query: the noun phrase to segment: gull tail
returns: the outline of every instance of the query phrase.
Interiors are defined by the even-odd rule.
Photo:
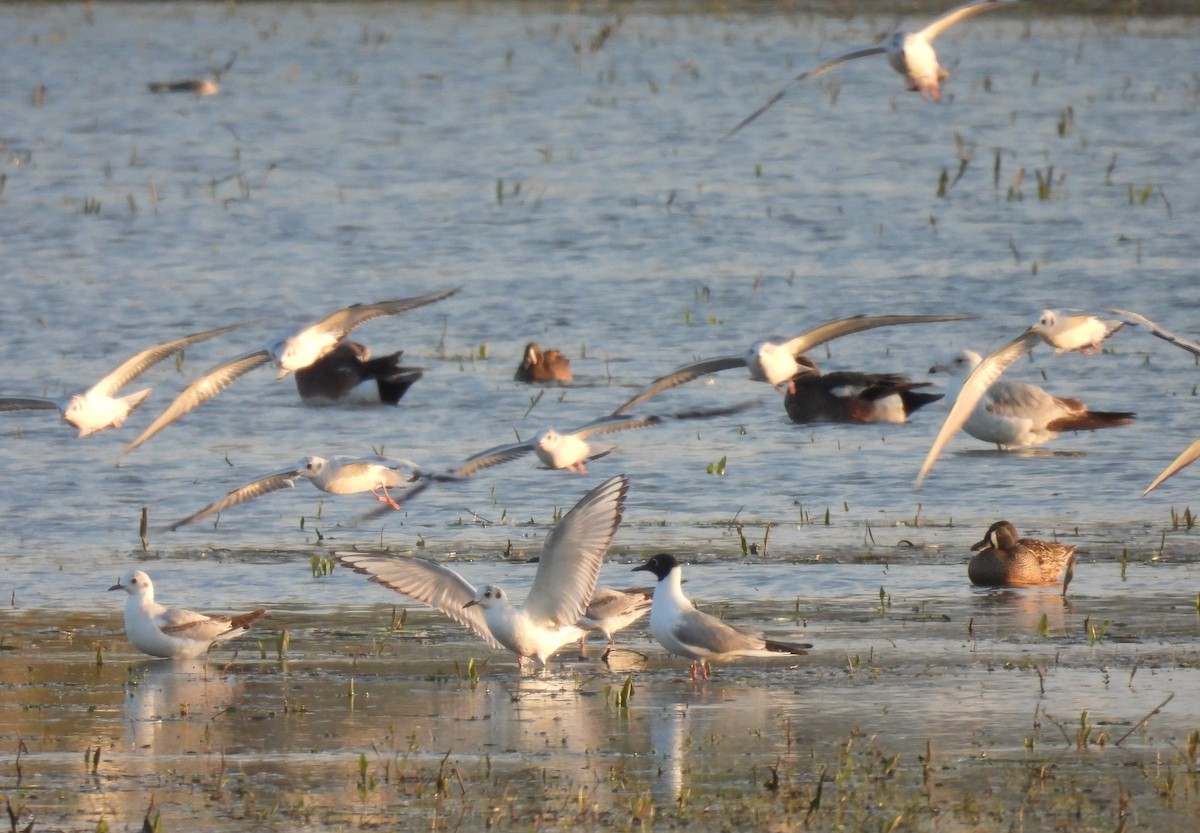
[[[813,645],[809,643],[792,643],[782,642],[768,639],[764,641],[764,648],[769,651],[797,655],[806,655]]]
[[[1051,430],[1061,432],[1071,431],[1094,430],[1129,424],[1136,418],[1136,414],[1132,412],[1116,412],[1083,410],[1083,412],[1056,420],[1046,426]]]
[[[266,609],[257,609],[251,612],[231,617],[230,622],[231,629],[236,630],[246,630],[250,628],[252,624],[263,618],[266,614]]]

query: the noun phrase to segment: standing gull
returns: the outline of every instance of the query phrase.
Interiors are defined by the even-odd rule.
[[[291,372],[308,367],[329,353],[342,343],[352,330],[365,322],[379,317],[396,315],[446,298],[456,293],[457,289],[429,293],[425,295],[370,304],[357,304],[335,311],[315,323],[288,336],[282,337],[262,348],[236,357],[207,371],[189,385],[174,401],[141,435],[126,447],[126,452],[136,449],[168,425],[214,396],[250,370],[269,363],[277,365],[281,369],[277,378],[282,378]]]
[[[124,590],[127,594],[124,610],[124,619],[127,638],[139,650],[149,655],[163,658],[188,659],[207,653],[215,643],[232,639],[244,634],[253,623],[265,616],[266,610],[260,609],[233,617],[200,614],[186,609],[163,606],[155,601],[154,587],[148,575],[141,571],[131,571],[108,590]]]
[[[776,657],[783,655],[805,655],[812,644],[787,643],[766,639],[758,634],[732,626],[715,617],[697,610],[693,604],[682,592],[682,571],[678,562],[671,554],[659,554],[633,570],[650,571],[659,579],[654,591],[650,620],[651,630],[656,640],[670,652],[692,660],[692,676],[694,680],[698,662],[703,677],[709,677],[709,660],[725,661],[745,656]]]
[[[705,375],[732,368],[746,367],[752,380],[766,382],[777,387],[790,389],[791,381],[797,374],[814,372],[798,361],[801,355],[815,347],[843,336],[885,326],[969,320],[975,316],[956,314],[943,315],[908,315],[858,316],[832,321],[806,331],[785,342],[761,341],[755,343],[743,354],[704,359],[680,366],[668,374],[655,380],[646,388],[617,408],[614,413],[619,414],[636,404],[661,392]]]
[[[885,44],[856,49],[833,58],[795,77],[766,102],[723,136],[722,141],[729,138],[751,122],[781,99],[790,88],[808,79],[819,76],[850,60],[886,53],[889,66],[906,78],[908,91],[919,92],[924,99],[940,100],[940,86],[950,75],[939,63],[932,42],[944,31],[958,22],[981,12],[1009,4],[1016,0],[976,0],[949,12],[916,33],[898,32],[889,37]]]
[[[442,564],[415,557],[367,555],[343,551],[335,554],[340,562],[376,582],[437,609],[474,631],[494,648],[506,648],[517,655],[520,666],[527,657],[536,657],[543,667],[559,647],[581,638],[587,632],[578,625],[593,595],[601,564],[620,522],[629,483],[624,474],[606,480],[586,494],[548,534],[542,548],[533,585],[524,603],[514,607],[501,587],[489,584],[477,589],[458,573]]]
[[[20,397],[0,397],[0,411],[33,410],[59,410],[64,420],[79,429],[79,438],[86,437],[110,427],[120,427],[131,412],[141,405],[152,391],[148,388],[122,397],[115,397],[118,390],[161,361],[193,344],[212,338],[246,325],[237,324],[189,335],[178,339],[153,346],[130,357],[110,373],[86,390],[68,397],[53,398],[28,396]]]
[[[598,631],[605,636],[610,646],[615,643],[613,635],[649,613],[651,609],[653,596],[653,588],[638,588],[618,589],[606,587],[597,587],[583,614],[578,623],[581,628]],[[583,643],[581,636],[581,648]]]

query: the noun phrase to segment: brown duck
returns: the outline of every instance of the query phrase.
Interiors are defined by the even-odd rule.
[[[572,378],[569,359],[556,349],[543,350],[535,341],[526,345],[523,359],[514,376],[515,381],[529,383],[570,382]]]
[[[1061,578],[1064,593],[1073,573],[1076,547],[1029,538],[1019,538],[1016,528],[1008,521],[999,521],[990,526],[984,539],[970,547],[975,553],[968,565],[968,577],[973,584],[985,586],[1040,586],[1057,584]]]

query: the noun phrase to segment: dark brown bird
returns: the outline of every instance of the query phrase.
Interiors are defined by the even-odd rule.
[[[399,364],[403,351],[372,359],[370,350],[361,344],[347,340],[307,367],[295,372],[296,385],[301,398],[306,404],[334,404],[343,402],[396,405],[412,385],[423,376],[423,368],[403,367]]]
[[[515,381],[527,383],[570,382],[572,378],[569,359],[556,349],[543,350],[536,342],[531,342],[526,345],[523,359],[514,376]]]
[[[913,382],[903,375],[866,373],[849,371],[821,374],[815,362],[805,355],[797,359],[799,364],[810,369],[812,373],[802,373],[793,378],[791,388],[784,398],[785,409],[792,420],[798,423],[827,422],[850,423],[905,423],[910,414],[925,405],[943,398],[942,394],[925,393],[914,389],[931,386],[929,382]]]
[[[219,86],[215,81],[206,79],[190,79],[181,81],[163,82],[151,82],[147,85],[149,90],[154,93],[193,93],[199,96],[208,96],[218,94]]]
[[[1019,538],[1016,528],[1008,521],[999,521],[990,526],[984,538],[970,548],[977,553],[968,563],[968,577],[973,584],[984,586],[1040,586],[1057,584],[1062,576],[1064,594],[1073,573],[1076,547],[1029,538]]]

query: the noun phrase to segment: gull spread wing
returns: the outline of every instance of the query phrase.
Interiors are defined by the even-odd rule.
[[[450,472],[450,479],[457,479],[467,477],[480,470],[511,461],[532,451],[536,444],[531,441],[523,441],[496,446],[471,456]]]
[[[672,420],[682,421],[696,419],[703,419],[734,415],[750,409],[760,404],[760,400],[752,400],[732,406],[708,409],[693,409],[665,415],[650,415],[643,417],[629,416],[618,414],[603,417],[569,432],[583,439],[595,434],[604,434],[656,426]]]
[[[439,610],[456,621],[468,627],[497,650],[505,649],[491,634],[481,606],[464,607],[474,598],[475,588],[454,570],[437,563],[416,557],[364,555],[351,552],[334,553],[339,562],[359,573],[370,576],[370,580]]]
[[[27,410],[54,410],[63,411],[66,404],[64,400],[45,397],[21,396],[23,397],[6,397],[0,398],[0,412]]]
[[[1006,5],[1014,0],[977,0],[954,9],[932,22],[916,34],[927,42],[931,42],[947,29],[959,22],[980,12]]]
[[[1143,493],[1143,497],[1153,490],[1170,477],[1200,457],[1200,439],[1198,439],[1180,454],[1151,484]]]
[[[620,415],[625,410],[665,390],[681,385],[698,377],[723,370],[747,366],[744,356],[728,356],[705,359],[680,366],[668,374],[656,379],[645,389],[624,403],[613,412],[614,416]]]
[[[622,474],[605,481],[590,491],[565,515],[548,535],[543,545],[534,582],[522,609],[533,621],[564,626],[576,624],[589,604],[603,560],[621,519],[624,501],[629,487],[629,479]]]
[[[1125,318],[1128,322],[1145,327],[1150,333],[1195,355],[1200,357],[1200,344],[1186,338],[1175,335],[1137,313],[1116,309],[1111,309],[1107,311]]]
[[[370,304],[355,304],[331,313],[307,329],[317,332],[334,334],[340,340],[361,324],[375,318],[400,314],[411,310],[449,297],[457,293],[458,288],[429,293],[425,295]]]
[[[214,396],[249,371],[269,362],[273,355],[266,349],[244,354],[207,371],[189,385],[137,438],[126,447],[125,454],[139,447],[168,425]]]
[[[267,475],[231,491],[222,499],[209,505],[197,512],[168,526],[166,531],[174,531],[183,526],[220,512],[228,508],[258,497],[286,488],[294,488],[294,481],[301,475],[298,470],[290,469]]]
[[[855,59],[885,53],[887,48],[879,46],[873,46],[854,50],[830,59],[814,68],[801,73],[778,90],[769,100],[721,137],[720,141],[725,141],[734,135],[781,99],[790,88],[808,79],[821,75],[846,62]]]
[[[1030,329],[985,358],[968,377],[925,458],[914,485],[918,489],[949,440],[965,423],[984,394],[1008,367],[1022,356],[1027,355],[1040,340],[1040,335]]]
[[[239,323],[185,336],[178,339],[153,346],[130,357],[92,387],[91,391],[111,397],[121,388],[150,368],[173,354],[191,345],[246,326],[246,323]]]
[[[947,314],[943,315],[909,315],[855,316],[826,323],[804,332],[788,341],[784,346],[788,353],[797,356],[818,346],[843,336],[886,326],[968,320],[972,320],[976,316],[961,314]]]

